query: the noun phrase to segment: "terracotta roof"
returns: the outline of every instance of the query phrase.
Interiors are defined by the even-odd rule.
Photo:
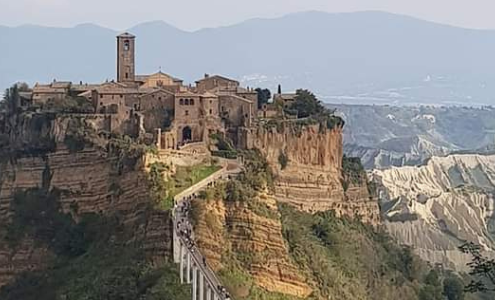
[[[62,88],[55,88],[50,86],[52,85],[37,85],[33,87],[33,93],[65,93],[65,90]]]
[[[284,100],[294,100],[296,98],[297,94],[293,93],[287,93],[283,94],[276,94],[275,93],[274,98],[280,98]]]
[[[215,98],[219,97],[215,94],[208,92],[203,93],[201,96],[207,98]]]
[[[209,76],[196,81],[196,83],[197,83],[214,78],[221,79],[237,83],[238,85],[239,83],[239,82],[235,80],[222,76],[218,75],[212,75],[214,76]]]
[[[141,95],[139,96],[142,97],[159,92],[162,92],[166,94],[173,95],[175,94],[162,88],[140,88],[139,91]]]
[[[117,36],[119,38],[135,38],[135,36],[127,32],[125,32]]]
[[[102,94],[137,94],[139,93],[137,88],[129,87],[124,84],[116,82],[109,82],[98,86],[95,90],[99,93]]]
[[[144,82],[151,76],[159,74],[165,75],[173,79],[173,81],[178,82],[183,82],[183,80],[170,75],[161,71],[155,73],[147,75],[135,75],[135,81]]]
[[[135,81],[138,81],[143,82],[147,80],[147,78],[151,75],[135,75]]]
[[[185,92],[180,92],[175,94],[175,96],[184,97],[197,97],[202,95],[194,93],[187,91],[183,91]]]
[[[242,97],[232,94],[226,93],[219,93],[218,96],[221,97],[231,97],[238,100],[252,104],[253,102],[254,104],[254,102],[248,99],[246,99]]]
[[[71,83],[70,81],[57,81],[50,84],[50,86],[54,88],[66,88],[70,87]]]
[[[102,85],[98,84],[73,84],[71,87],[72,90],[79,91],[86,91],[96,89]]]

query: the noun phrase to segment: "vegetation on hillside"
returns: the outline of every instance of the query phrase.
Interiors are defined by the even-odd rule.
[[[0,289],[0,299],[11,300],[66,300],[107,299],[111,300],[160,299],[190,299],[190,293],[187,286],[181,286],[178,281],[178,272],[173,265],[166,263],[158,269],[147,263],[142,245],[138,241],[128,242],[133,234],[132,229],[125,226],[121,217],[117,215],[81,214],[77,224],[71,215],[77,213],[77,207],[72,207],[73,211],[66,213],[61,212],[59,198],[64,191],[40,189],[30,189],[16,194],[12,204],[14,214],[11,222],[2,233],[0,239],[14,245],[27,237],[31,238],[42,247],[47,247],[55,255],[49,261],[46,269],[39,271],[27,271],[10,284]]]
[[[336,127],[344,127],[344,121],[339,117],[335,115],[335,110],[331,110],[325,107],[317,97],[311,92],[308,90],[300,89],[296,91],[296,97],[294,102],[288,109],[292,111],[297,111],[297,118],[308,118],[313,119],[317,121],[328,129],[332,129]]]
[[[316,298],[336,299],[343,300],[374,299],[378,300],[385,299],[414,299],[425,300],[462,299],[463,291],[454,288],[454,277],[450,277],[450,283],[440,279],[437,271],[429,269],[424,262],[415,256],[410,248],[398,246],[388,235],[382,232],[377,232],[372,228],[354,220],[337,218],[333,212],[326,212],[313,215],[297,211],[286,205],[281,205],[283,232],[288,244],[291,255],[294,261],[303,271],[315,288],[315,292],[312,296]],[[448,290],[449,298],[444,295],[444,290]]]
[[[471,282],[466,286],[466,290],[471,293],[482,293],[486,295],[491,295],[493,298],[495,295],[495,260],[484,256],[481,253],[481,247],[473,243],[466,243],[459,248],[464,253],[468,254],[472,257],[472,261],[467,265],[471,268],[469,273],[473,278]]]
[[[214,145],[215,147],[216,145],[216,150],[212,150],[211,153],[214,156],[221,157],[229,159],[236,159],[238,156],[238,152],[235,148],[232,141],[223,135],[218,133],[214,133],[209,136]]]

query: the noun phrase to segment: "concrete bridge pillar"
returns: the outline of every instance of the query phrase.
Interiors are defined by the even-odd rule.
[[[197,300],[197,294],[198,290],[197,281],[197,277],[198,273],[196,268],[197,267],[193,266],[192,271],[193,271],[192,288],[192,300]]]
[[[179,263],[181,259],[180,258],[182,248],[180,239],[176,231],[176,225],[174,221],[173,223],[174,228],[173,231],[173,253],[174,261],[175,263]]]
[[[211,300],[211,296],[212,290],[209,285],[207,285],[206,292],[206,300]]]
[[[187,276],[187,283],[190,284],[191,282],[191,258],[189,253],[187,253],[187,274],[186,272]]]
[[[180,283],[183,284],[184,284],[184,263],[185,257],[184,257],[186,254],[184,250],[185,250],[183,245],[181,243],[180,248]]]
[[[200,271],[199,273],[199,300],[204,300],[204,277],[202,273]]]

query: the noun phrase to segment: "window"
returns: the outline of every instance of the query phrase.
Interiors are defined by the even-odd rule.
[[[123,95],[121,93],[120,98],[123,98]]]
[[[161,101],[162,99],[162,97],[159,97],[158,100]]]
[[[209,112],[210,115],[212,115],[212,109],[210,109]]]
[[[129,51],[130,47],[130,43],[127,39],[124,43],[124,51]]]
[[[194,105],[194,99],[190,99],[190,105]]]
[[[185,99],[185,105],[189,105],[189,99]]]
[[[185,115],[188,116],[189,115],[189,111],[187,110],[185,110]]]
[[[125,78],[128,79],[129,78],[129,74],[127,73],[125,73]]]
[[[210,100],[210,104],[212,104],[212,100]]]
[[[180,105],[184,105],[184,99],[180,99],[179,103],[180,101]]]

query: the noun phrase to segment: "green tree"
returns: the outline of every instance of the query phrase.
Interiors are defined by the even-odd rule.
[[[472,261],[467,265],[471,268],[469,274],[474,277],[470,284],[465,288],[467,292],[473,293],[482,292],[484,293],[489,292],[495,292],[495,259],[489,259],[482,255],[480,246],[471,242],[463,245],[458,248],[464,253],[471,255]]]
[[[425,286],[420,290],[419,295],[419,299],[422,300],[443,300],[444,298],[442,292],[442,286],[440,281],[438,272],[435,270],[431,270],[426,277],[424,283],[425,281]]]
[[[449,300],[464,300],[465,296],[464,290],[464,286],[462,281],[458,276],[451,274],[445,279],[443,283],[444,289],[444,294],[447,298]]]
[[[309,117],[315,115],[321,114],[321,113],[325,112],[325,109],[315,95],[308,90],[300,89],[296,91],[296,95],[295,102],[292,104],[291,109],[297,110],[299,118]]]
[[[262,108],[263,105],[266,104],[271,97],[271,93],[269,89],[264,89],[258,88],[256,89],[257,95],[258,105],[258,109]]]

